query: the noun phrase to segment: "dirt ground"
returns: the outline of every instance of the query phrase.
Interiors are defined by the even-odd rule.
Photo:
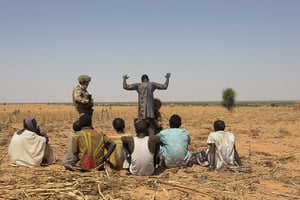
[[[163,123],[164,127],[168,129],[168,118],[175,113],[181,115],[183,123],[182,128],[188,130],[192,139],[190,147],[190,151],[197,151],[206,146],[207,135],[211,131],[214,120],[221,119],[226,122],[226,130],[235,134],[236,140],[236,146],[243,163],[242,167],[232,167],[209,173],[206,168],[201,166],[195,166],[188,168],[176,168],[158,171],[154,176],[134,176],[126,174],[126,171],[113,171],[107,165],[105,171],[89,172],[77,172],[66,171],[60,163],[65,152],[67,136],[72,130],[72,123],[78,118],[72,105],[35,104],[15,105],[0,105],[0,199],[150,199],[254,199],[300,199],[300,112],[295,112],[292,107],[237,107],[233,113],[229,113],[226,109],[218,106],[172,105],[163,105],[161,110],[164,116]],[[10,140],[14,132],[22,127],[22,119],[27,116],[35,117],[39,123],[42,131],[47,133],[58,160],[56,164],[44,167],[29,168],[9,166],[7,151]],[[108,132],[113,131],[111,122],[116,117],[122,117],[126,122],[126,132],[134,134],[133,121],[137,113],[137,107],[133,105],[123,106],[96,105],[94,110],[93,123],[95,128]]]

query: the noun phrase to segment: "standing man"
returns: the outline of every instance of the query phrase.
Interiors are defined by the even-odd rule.
[[[80,116],[84,114],[87,114],[92,116],[93,110],[93,101],[92,96],[87,90],[89,84],[92,78],[86,75],[80,75],[78,78],[79,84],[73,90],[72,96],[73,98],[73,104],[74,104],[79,115]]]
[[[149,129],[149,135],[153,135],[155,132],[155,125],[154,118],[155,120],[154,107],[154,97],[153,93],[155,89],[164,90],[168,89],[169,79],[171,74],[167,73],[165,76],[166,79],[164,84],[156,83],[158,82],[150,82],[149,79],[148,75],[144,74],[141,78],[141,83],[139,83],[127,84],[127,80],[129,77],[128,75],[124,75],[123,78],[123,88],[126,90],[136,90],[138,94],[138,119],[140,120],[144,120],[148,123]]]

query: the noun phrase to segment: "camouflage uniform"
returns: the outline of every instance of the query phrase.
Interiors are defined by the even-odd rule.
[[[90,82],[91,79],[92,78],[86,75],[82,75],[78,77],[78,80],[80,84],[76,86],[73,90],[73,104],[74,104],[79,115],[86,114],[92,115],[93,109],[92,110],[93,104],[93,100],[91,95],[83,85],[82,82]]]

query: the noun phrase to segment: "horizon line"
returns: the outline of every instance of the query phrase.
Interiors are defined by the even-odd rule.
[[[290,104],[300,100],[241,100],[239,101],[235,101],[237,105],[238,104],[244,103],[255,104],[264,104],[279,103]],[[222,101],[163,101],[162,104],[217,104],[222,103]],[[2,102],[0,105],[4,105],[23,104],[73,104],[73,102],[12,102],[8,103],[6,102]],[[110,104],[130,104],[130,105],[134,104],[138,104],[138,102],[134,101],[110,101],[112,102],[106,101],[101,101],[97,102],[94,102],[95,106],[97,104],[105,104],[103,105]]]

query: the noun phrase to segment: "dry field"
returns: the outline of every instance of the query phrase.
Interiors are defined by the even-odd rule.
[[[199,166],[194,166],[190,168],[170,169],[158,172],[155,176],[140,177],[128,175],[123,172],[113,171],[107,166],[105,171],[95,172],[76,172],[66,171],[59,162],[63,157],[66,147],[66,137],[72,131],[71,127],[77,116],[72,105],[49,105],[45,104],[33,105],[29,104],[23,105],[0,105],[0,199],[158,199],[275,199],[300,199],[300,112],[296,112],[290,107],[238,107],[233,114],[218,106],[179,106],[164,105],[161,110],[165,117],[163,121],[165,129],[169,126],[167,118],[176,113],[182,116],[183,123],[182,128],[187,129],[192,137],[191,151],[197,151],[206,146],[206,137],[211,130],[213,121],[219,118],[226,122],[226,130],[233,132],[236,137],[236,145],[244,166],[228,168],[213,172],[208,172],[206,168]],[[58,163],[50,166],[33,168],[15,167],[10,167],[8,163],[7,149],[10,139],[15,131],[22,127],[22,119],[27,116],[35,117],[39,123],[42,131],[47,132],[52,146],[58,159]],[[136,106],[107,106],[97,105],[95,109],[93,122],[95,127],[106,132],[113,131],[111,121],[116,117],[123,117],[126,122],[126,132],[133,133],[133,123],[137,110]]]

